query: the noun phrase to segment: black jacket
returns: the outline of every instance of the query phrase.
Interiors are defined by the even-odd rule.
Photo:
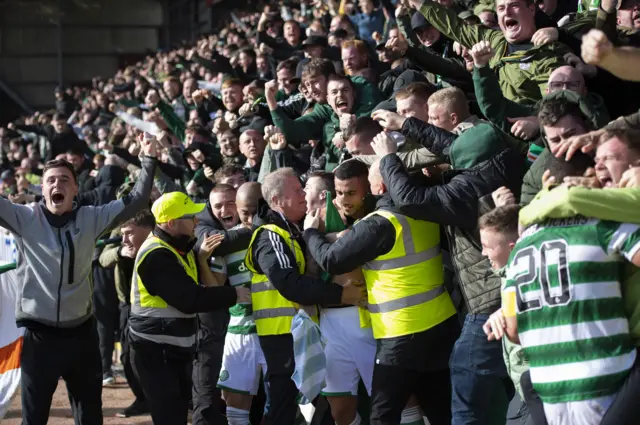
[[[336,305],[341,304],[342,292],[342,287],[334,283],[326,283],[318,278],[302,275],[298,271],[294,252],[284,239],[276,233],[261,228],[251,248],[254,261],[254,267],[258,273],[266,275],[270,283],[288,300],[303,305],[313,305],[317,304]],[[296,239],[301,246],[302,251],[305,252],[306,246],[297,225],[284,219],[279,213],[270,210],[254,225],[274,224],[290,232],[292,237]]]
[[[195,285],[183,266],[169,250],[161,248],[152,251],[138,264],[137,269],[138,273],[150,295],[161,297],[167,304],[186,314],[192,314],[231,307],[236,303],[237,297],[235,289],[227,286],[219,287],[206,287],[199,285]],[[149,334],[166,334],[180,336],[187,336],[196,334],[196,319],[170,319],[147,317],[142,317],[131,315],[130,322],[132,329]],[[175,238],[156,227],[152,233],[172,246],[186,258],[188,252],[193,249],[196,240],[187,238]]]
[[[97,206],[104,205],[116,199],[116,195],[118,188],[125,182],[125,171],[118,166],[112,165],[104,165],[94,180],[94,189],[78,193],[77,200],[80,205],[90,205]]]
[[[511,149],[506,149],[494,157],[470,169],[450,171],[443,176],[443,184],[431,187],[421,187],[413,184],[397,155],[386,155],[381,161],[381,172],[386,186],[395,204],[406,214],[412,217],[445,225],[449,244],[449,249],[469,314],[491,313],[500,307],[500,280],[492,271],[489,261],[481,255],[482,250],[477,226],[478,218],[489,209],[491,193],[502,186],[509,187],[518,198],[525,168],[523,158]]]
[[[388,219],[378,215],[373,215],[365,219],[361,220],[339,239],[333,243],[327,241],[321,232],[316,229],[307,229],[304,233],[304,238],[310,253],[323,270],[330,274],[337,275],[349,272],[380,256],[389,252],[394,247],[396,236],[395,228]],[[390,197],[384,196],[377,201],[376,210],[381,209],[403,213],[394,207]]]
[[[448,149],[457,137],[457,135],[448,131],[411,117],[405,120],[401,130],[402,134],[409,139],[423,146],[434,154],[443,158],[447,158]]]

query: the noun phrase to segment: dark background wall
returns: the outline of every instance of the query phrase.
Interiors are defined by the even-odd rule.
[[[193,40],[198,34],[210,32],[224,16],[228,17],[232,3],[236,8],[242,0],[227,1],[213,0],[0,0],[0,125],[29,109],[46,109],[53,105],[53,90],[59,84],[88,84],[94,76],[111,76],[120,68],[162,48],[174,46],[184,40]]]

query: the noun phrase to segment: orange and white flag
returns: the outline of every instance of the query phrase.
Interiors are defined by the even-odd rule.
[[[0,422],[9,408],[12,399],[16,391],[20,384],[20,356],[22,347],[23,335],[22,329],[16,327],[15,316],[15,307],[18,294],[18,288],[15,270],[11,270],[0,275]]]

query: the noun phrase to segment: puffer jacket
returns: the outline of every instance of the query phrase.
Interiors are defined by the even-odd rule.
[[[518,196],[524,172],[524,159],[514,150],[507,148],[494,157],[469,169],[453,170],[443,174],[443,184],[431,187],[417,186],[412,183],[399,158],[395,155],[386,155],[381,161],[380,169],[386,186],[395,204],[408,216],[441,224],[445,226],[449,244],[449,250],[468,312],[472,314],[486,314],[494,312],[500,305],[500,279],[493,273],[489,261],[483,256],[477,224],[479,217],[491,208],[491,192],[502,186],[509,188]]]

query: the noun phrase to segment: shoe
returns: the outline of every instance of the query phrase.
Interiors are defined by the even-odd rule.
[[[102,386],[112,385],[115,383],[115,379],[111,373],[104,373],[103,376]]]
[[[120,412],[116,413],[116,417],[125,418],[146,415],[150,413],[149,409],[146,403],[135,400],[131,405]]]

